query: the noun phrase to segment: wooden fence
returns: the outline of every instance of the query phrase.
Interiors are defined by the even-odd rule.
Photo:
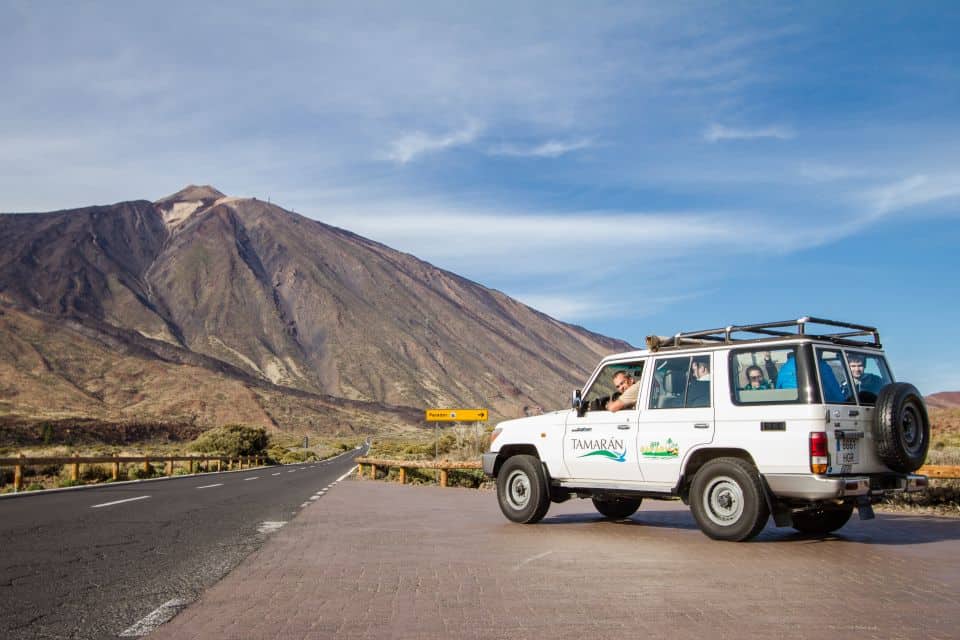
[[[439,469],[439,485],[446,488],[448,479],[448,471],[455,469],[480,469],[482,464],[478,461],[420,461],[394,460],[362,457],[356,459],[358,466],[358,477],[364,478],[365,467],[369,467],[369,478],[376,479],[377,468],[399,468],[399,480],[401,484],[406,483],[407,469]],[[942,466],[928,465],[921,468],[915,473],[937,479],[960,479],[960,466]]]
[[[439,470],[439,483],[441,487],[446,487],[448,483],[448,474],[450,470],[476,470],[482,468],[480,461],[420,461],[394,460],[362,457],[356,459],[358,466],[358,476],[363,479],[365,467],[369,467],[369,478],[376,479],[377,468],[399,468],[399,483],[404,484],[407,478],[407,470],[412,469],[432,469]]]
[[[915,473],[937,479],[960,479],[960,466],[932,465],[926,465],[917,470]]]
[[[14,467],[14,491],[18,492],[23,490],[24,471],[25,467],[46,465],[69,465],[71,470],[71,480],[78,482],[81,475],[81,466],[85,464],[112,464],[111,474],[114,481],[120,478],[121,465],[140,463],[145,474],[149,474],[151,463],[164,463],[165,476],[172,476],[177,462],[188,462],[188,471],[192,474],[198,469],[205,471],[218,471],[250,468],[266,464],[267,459],[263,456],[248,456],[232,457],[203,455],[193,456],[118,456],[83,456],[77,455],[65,457],[27,457],[21,454],[16,457],[0,458],[0,467]],[[212,463],[216,463],[216,469],[211,469]]]

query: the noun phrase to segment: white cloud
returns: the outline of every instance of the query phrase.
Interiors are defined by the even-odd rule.
[[[736,128],[714,123],[704,132],[703,136],[706,141],[714,143],[726,140],[776,139],[781,140],[788,140],[795,137],[794,131],[788,127],[780,126],[772,126],[757,128]]]
[[[538,157],[555,158],[571,152],[593,147],[593,139],[583,138],[569,141],[551,140],[535,146],[525,146],[513,144],[503,144],[494,146],[487,150],[488,155],[501,156],[528,157]]]
[[[950,175],[915,175],[867,192],[866,199],[872,212],[878,215],[883,215],[897,211],[946,199],[960,196],[960,173]]]
[[[470,121],[464,128],[442,135],[433,135],[420,131],[405,134],[392,142],[390,151],[386,153],[386,158],[397,163],[406,164],[422,154],[439,152],[449,148],[467,145],[473,142],[481,132],[481,126],[475,121]]]

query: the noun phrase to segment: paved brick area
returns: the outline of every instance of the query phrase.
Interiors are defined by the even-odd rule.
[[[820,638],[935,639],[960,638],[960,519],[880,514],[872,523],[853,520],[836,536],[825,540],[807,539],[786,529],[767,528],[754,543],[720,543],[702,536],[683,504],[649,501],[627,523],[601,521],[589,501],[577,500],[553,507],[544,522],[530,527],[508,523],[500,514],[494,494],[463,489],[405,486],[368,481],[343,482],[302,512],[227,577],[150,637],[155,638],[588,638]]]

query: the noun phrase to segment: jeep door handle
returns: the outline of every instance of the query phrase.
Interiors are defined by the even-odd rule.
[[[710,425],[706,423],[697,423],[693,426],[697,429],[706,429],[710,427]]]
[[[855,417],[859,416],[859,410],[850,410],[849,413],[849,417]]]
[[[592,428],[588,427],[579,427],[571,429],[571,432],[583,432],[592,431]]]
[[[618,425],[618,430],[629,430],[631,426],[627,425]]]

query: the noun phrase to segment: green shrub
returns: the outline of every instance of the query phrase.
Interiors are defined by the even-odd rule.
[[[83,484],[83,483],[79,481],[75,481],[71,479],[61,479],[59,482],[59,487],[63,488],[68,487],[79,486]]]
[[[25,488],[26,491],[32,491],[43,490],[45,487],[41,483],[33,482],[28,485]]]
[[[112,479],[112,467],[108,464],[89,464],[81,466],[81,471],[80,478],[84,481],[97,482],[101,482]]]
[[[141,464],[136,464],[128,469],[127,475],[129,479],[133,480],[136,479],[142,479],[154,477],[158,474],[154,466],[150,463],[145,470]]]
[[[269,446],[270,440],[265,428],[242,425],[230,425],[212,429],[202,434],[190,445],[190,449],[196,452],[234,457],[254,455],[263,455]]]

